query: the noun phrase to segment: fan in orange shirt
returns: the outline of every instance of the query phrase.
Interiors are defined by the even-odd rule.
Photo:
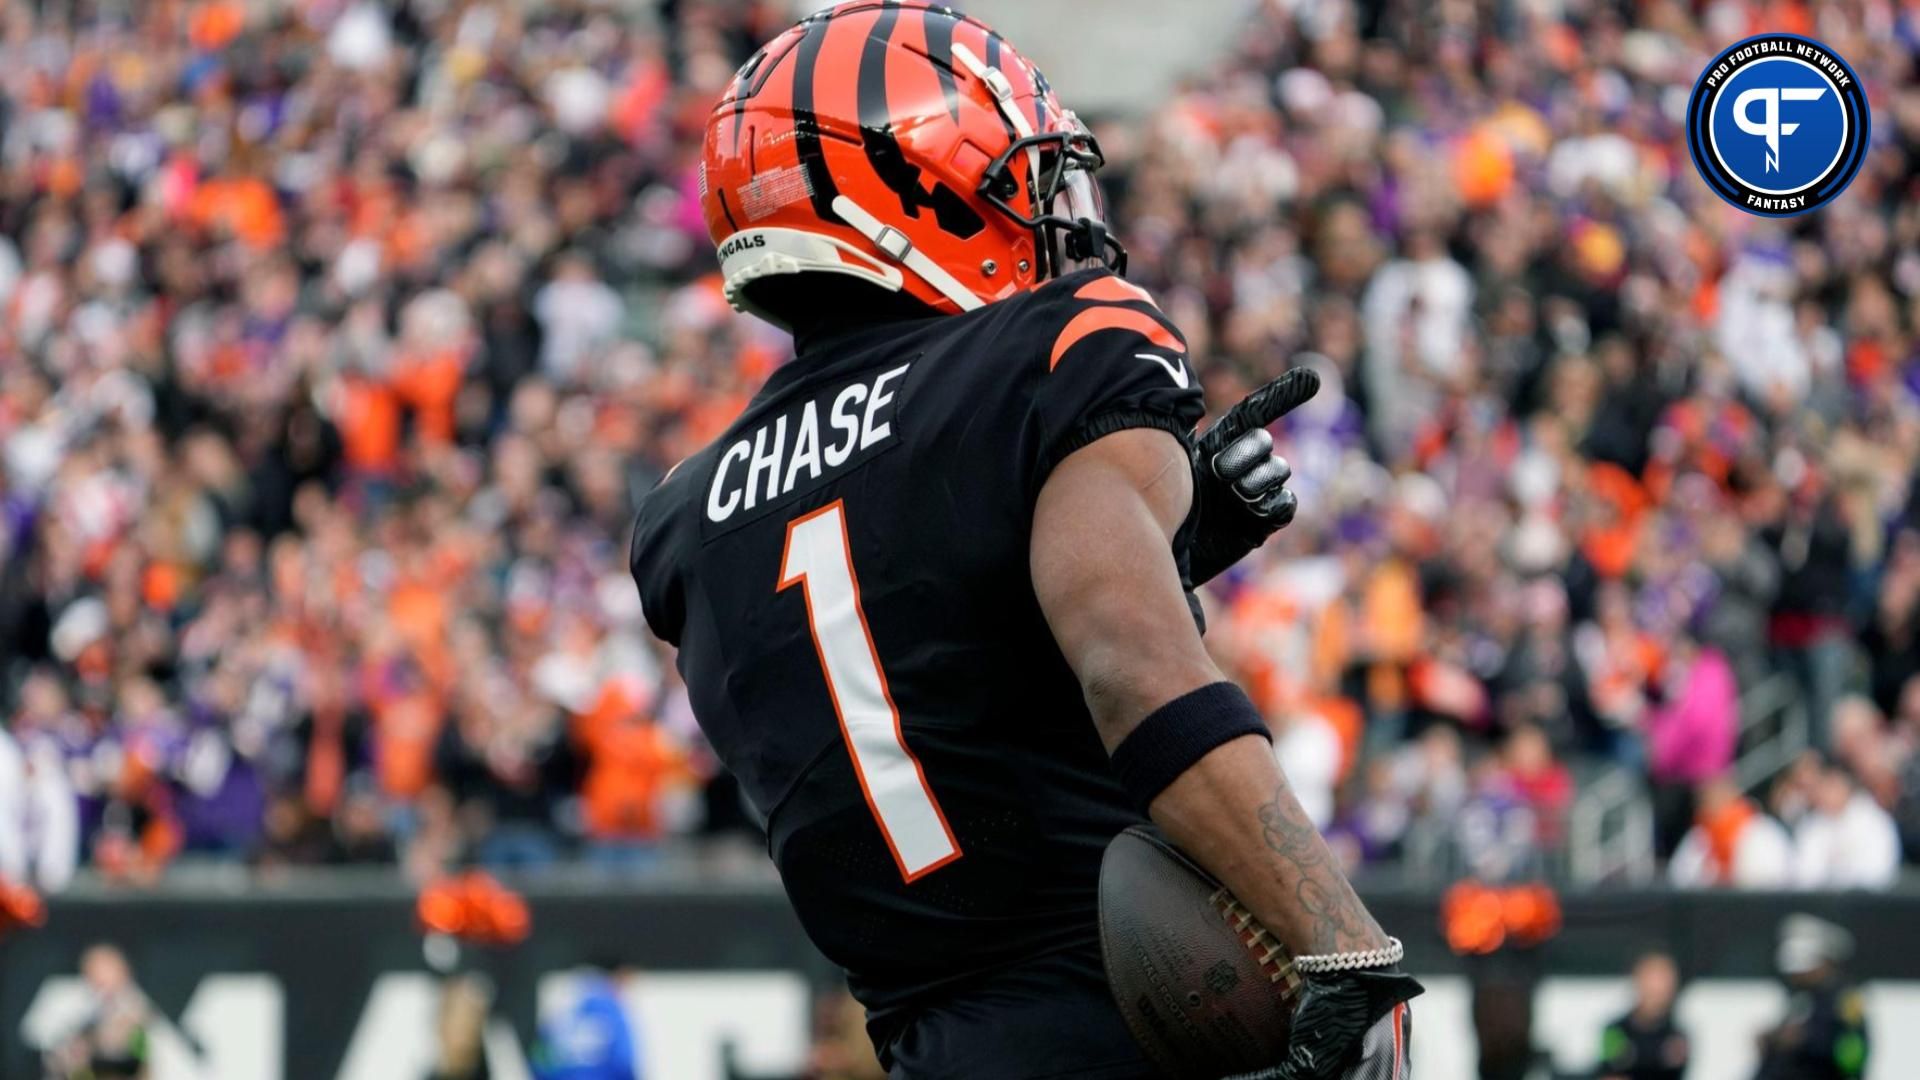
[[[637,867],[650,858],[652,847],[666,831],[666,798],[693,780],[686,750],[667,732],[657,725],[635,689],[615,680],[605,685],[591,710],[576,717],[573,737],[590,762],[581,790],[587,832],[601,862]]]
[[[284,241],[286,230],[284,216],[274,191],[268,183],[256,176],[238,176],[211,179],[199,186],[189,207],[190,219],[200,228],[227,232],[257,251],[272,250]]]
[[[393,390],[384,382],[357,372],[347,372],[338,382],[330,409],[341,435],[344,457],[350,469],[358,475],[385,477],[397,470],[401,430],[401,405]]]
[[[383,619],[368,630],[368,642],[357,673],[358,695],[372,715],[375,775],[384,794],[403,801],[418,797],[434,779],[434,752],[446,717],[446,704],[435,692],[415,656],[408,648],[398,628]]]
[[[388,384],[401,403],[412,410],[415,436],[425,443],[450,444],[456,430],[456,403],[475,342],[472,316],[463,299],[447,289],[426,291],[408,302],[401,312],[399,344],[393,355]]]

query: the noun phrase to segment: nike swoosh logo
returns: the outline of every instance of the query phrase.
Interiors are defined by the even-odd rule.
[[[1157,354],[1139,353],[1135,357],[1152,361],[1161,366],[1170,375],[1177,386],[1183,389],[1190,387],[1189,378],[1183,362],[1176,358],[1172,363],[1166,358]]]

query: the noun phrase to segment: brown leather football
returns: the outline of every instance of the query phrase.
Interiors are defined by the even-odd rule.
[[[1122,832],[1106,848],[1100,874],[1099,919],[1103,957],[1110,988],[1131,1032],[1151,1061],[1170,1077],[1180,1080],[1212,1080],[1277,1064],[1283,1057],[1300,982],[1287,952],[1228,891],[1151,826],[1139,824]]]

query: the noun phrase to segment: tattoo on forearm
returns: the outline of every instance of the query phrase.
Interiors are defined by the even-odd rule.
[[[1273,798],[1257,810],[1264,843],[1282,862],[1276,871],[1283,885],[1290,887],[1297,903],[1296,934],[1285,935],[1298,955],[1365,950],[1385,945],[1385,936],[1334,861],[1330,849],[1283,780],[1276,789]]]

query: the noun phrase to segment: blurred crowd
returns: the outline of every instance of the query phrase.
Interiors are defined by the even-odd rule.
[[[703,746],[665,649],[646,634],[624,560],[631,508],[663,471],[721,430],[790,348],[783,336],[726,309],[696,204],[699,126],[737,64],[793,16],[772,0],[532,0],[0,2],[0,874],[56,886],[79,865],[146,882],[182,856],[246,861],[264,873],[299,864],[398,864],[422,879],[468,861],[512,869],[579,857],[614,874],[641,871],[683,837],[750,833],[736,793]],[[1094,118],[1131,273],[1184,329],[1215,408],[1290,365],[1315,365],[1328,387],[1279,432],[1305,507],[1296,525],[1208,590],[1212,645],[1274,719],[1277,748],[1308,805],[1355,863],[1455,858],[1486,878],[1541,873],[1593,778],[1623,771],[1652,808],[1657,850],[1682,884],[1883,886],[1920,847],[1920,221],[1920,12],[1886,1],[1265,2],[1221,60],[1143,117]],[[1774,223],[1726,207],[1693,174],[1679,118],[1697,72],[1718,47],[1761,29],[1811,33],[1853,64],[1874,108],[1871,150],[1852,189],[1818,214]],[[1807,733],[1805,753],[1759,776],[1735,768],[1775,731]]]

